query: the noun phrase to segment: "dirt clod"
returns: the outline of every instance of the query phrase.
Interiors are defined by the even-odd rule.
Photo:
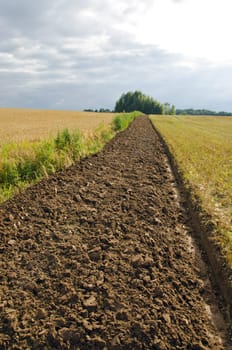
[[[93,296],[90,297],[83,302],[84,307],[88,309],[88,311],[96,311],[97,309],[97,302],[95,297]]]

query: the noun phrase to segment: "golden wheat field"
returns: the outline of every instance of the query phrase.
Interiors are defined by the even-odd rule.
[[[70,111],[48,110],[18,109],[10,108],[0,108],[0,145],[11,142],[20,142],[24,140],[35,141],[43,139],[49,136],[54,136],[58,130],[62,130],[67,127],[70,130],[78,129],[83,132],[94,130],[101,123],[107,124],[111,123],[115,115],[112,113],[100,113],[90,112]]]

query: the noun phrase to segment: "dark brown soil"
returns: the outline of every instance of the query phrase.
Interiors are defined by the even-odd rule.
[[[209,293],[208,285],[204,280],[190,243],[188,221],[183,207],[178,198],[173,177],[169,169],[163,148],[149,120],[145,117],[140,117],[124,132],[116,136],[102,152],[79,163],[43,181],[0,207],[0,283],[0,349],[7,349],[152,349],[160,350],[177,349],[199,350],[208,349],[229,349],[229,344],[222,344],[220,336],[221,329],[215,328],[203,296]]]

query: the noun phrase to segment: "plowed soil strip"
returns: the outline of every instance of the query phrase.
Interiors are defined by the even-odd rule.
[[[29,189],[0,207],[0,273],[1,290],[0,299],[0,349],[179,349],[225,349],[215,327],[210,319],[203,297],[207,287],[200,278],[193,253],[190,249],[186,215],[176,195],[175,186],[162,146],[147,117],[140,117],[124,132],[111,141],[100,154],[84,160]]]

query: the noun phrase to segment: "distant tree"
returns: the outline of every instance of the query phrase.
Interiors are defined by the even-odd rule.
[[[164,112],[164,108],[162,104],[151,97],[144,94],[140,91],[133,91],[135,92],[131,92],[123,93],[115,105],[115,112],[131,112],[136,110],[146,114],[163,114]]]
[[[194,109],[191,108],[187,109],[177,109],[176,112],[177,115],[198,115],[215,116],[232,116],[232,113],[228,112],[220,111],[222,112],[217,112],[205,109]]]
[[[164,114],[169,114],[170,108],[170,103],[167,103],[167,102],[163,104],[164,110]]]
[[[109,113],[112,111],[109,109],[101,108],[100,107],[99,112],[104,113]]]
[[[111,113],[111,110],[107,108],[108,109],[102,108],[98,109],[100,110],[96,109],[94,110],[89,108],[88,109],[84,109],[85,112],[94,112],[98,113],[96,112],[107,113]]]
[[[166,104],[165,102],[163,106],[164,108],[164,114],[169,115],[175,115],[176,113],[175,107],[174,105],[170,105],[170,103],[166,102]]]
[[[170,111],[170,115],[175,115],[176,113],[176,109],[174,105],[173,104]]]

